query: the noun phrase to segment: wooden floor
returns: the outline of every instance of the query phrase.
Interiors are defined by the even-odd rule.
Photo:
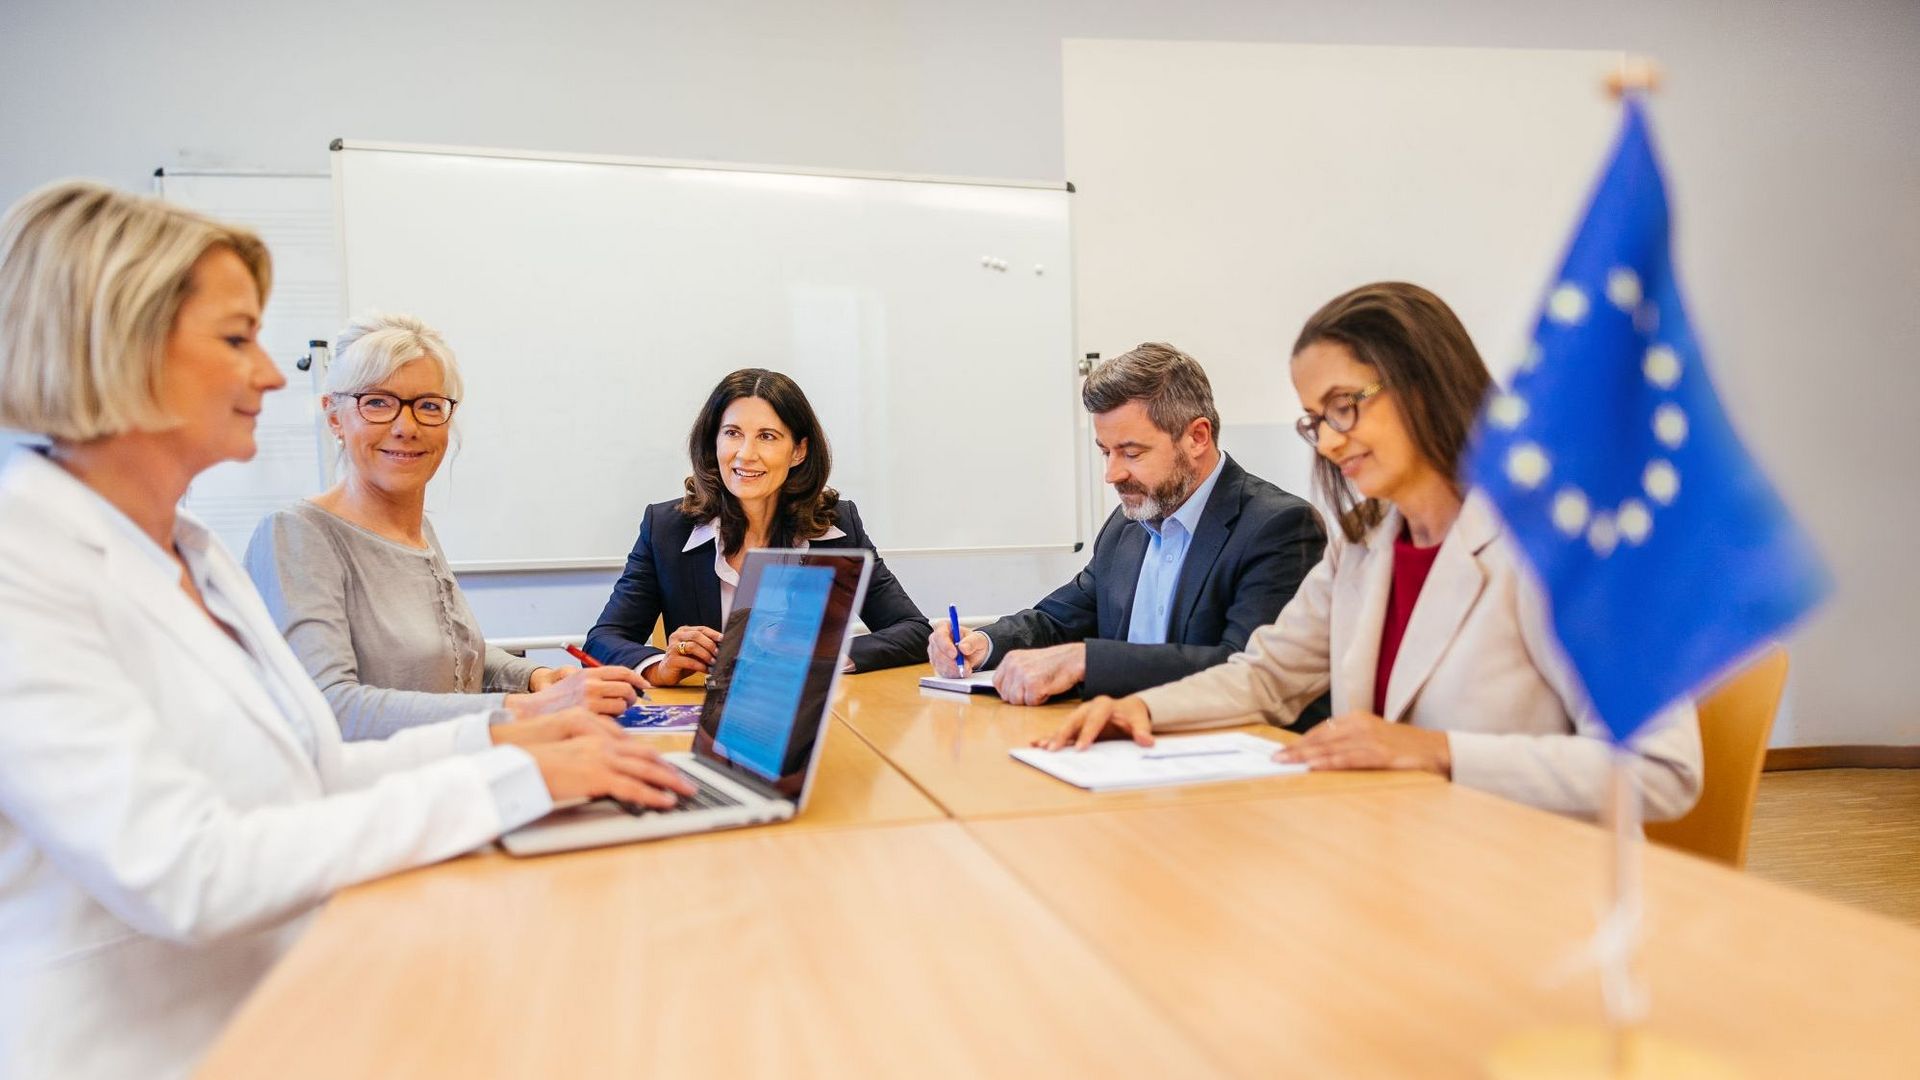
[[[1759,784],[1747,868],[1756,875],[1920,925],[1920,769],[1831,769],[1764,773]]]

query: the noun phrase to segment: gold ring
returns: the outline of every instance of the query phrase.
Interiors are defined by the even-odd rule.
[[[678,644],[678,649],[680,653],[685,654],[688,652],[688,642],[683,639]]]

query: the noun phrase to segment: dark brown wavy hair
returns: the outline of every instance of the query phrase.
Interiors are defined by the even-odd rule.
[[[805,394],[789,376],[771,370],[751,368],[735,371],[723,378],[709,396],[690,432],[687,448],[694,472],[684,480],[686,492],[679,510],[696,522],[718,518],[722,553],[731,558],[745,543],[746,519],[742,507],[722,481],[716,447],[723,415],[730,404],[744,398],[758,398],[768,403],[797,443],[806,442],[807,457],[790,471],[782,485],[768,539],[769,547],[784,548],[822,536],[834,523],[839,494],[825,484],[832,470],[829,443]]]
[[[1321,341],[1337,341],[1351,350],[1357,360],[1374,368],[1381,384],[1394,391],[1393,404],[1403,418],[1415,448],[1463,494],[1462,457],[1492,378],[1461,321],[1438,296],[1419,286],[1399,281],[1360,286],[1330,301],[1307,320],[1293,347],[1292,356]],[[1384,516],[1385,509],[1377,500],[1361,498],[1330,459],[1315,455],[1315,482],[1333,507],[1347,540],[1358,543]]]

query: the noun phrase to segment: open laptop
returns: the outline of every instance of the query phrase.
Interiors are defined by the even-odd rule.
[[[803,810],[817,765],[831,696],[845,663],[853,620],[862,603],[872,565],[872,556],[863,550],[762,550],[748,552],[707,688],[693,750],[662,755],[700,788],[669,810],[654,810],[599,800],[565,807],[500,839],[511,854],[530,855],[784,821]]]

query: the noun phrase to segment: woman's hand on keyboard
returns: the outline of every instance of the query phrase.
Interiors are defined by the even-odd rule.
[[[518,745],[523,747],[559,741],[583,735],[621,736],[625,731],[616,721],[583,708],[571,708],[544,716],[493,725],[488,730],[492,742],[497,745]]]
[[[522,747],[535,759],[553,801],[609,796],[626,803],[662,809],[673,806],[680,795],[692,796],[696,789],[682,774],[660,758],[657,751],[628,735],[581,734],[561,741]]]

